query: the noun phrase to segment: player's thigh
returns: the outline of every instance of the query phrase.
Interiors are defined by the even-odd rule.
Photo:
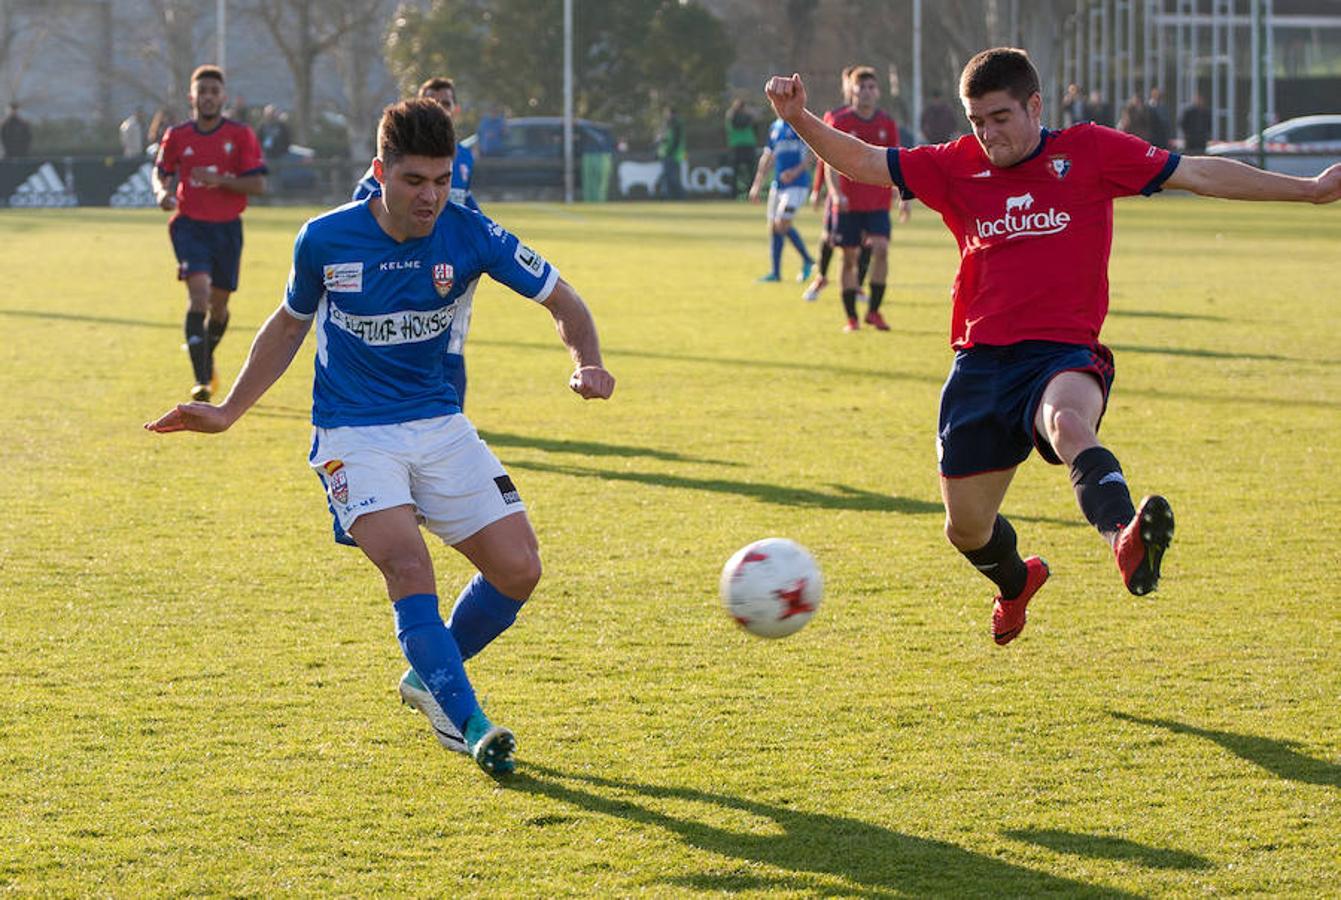
[[[946,531],[951,540],[964,549],[974,549],[983,545],[990,539],[995,520],[1017,467],[1007,469],[958,478],[941,477],[940,482],[942,496],[946,512]]]
[[[1040,433],[1052,437],[1059,426],[1058,421],[1063,415],[1072,414],[1092,431],[1096,430],[1104,409],[1105,399],[1103,390],[1095,375],[1086,371],[1064,371],[1052,378],[1044,389],[1034,420],[1034,427]]]
[[[541,564],[537,537],[524,511],[517,511],[493,522],[469,537],[455,544],[454,548],[469,560],[488,581],[508,596],[520,600],[527,599],[541,576]]]
[[[350,533],[362,551],[384,576],[390,598],[394,600],[413,594],[437,592],[432,561],[420,531],[414,508],[407,504],[364,514],[351,524]]]
[[[463,414],[406,424],[418,434],[415,439],[423,449],[417,457],[412,477],[411,494],[427,528],[447,544],[455,546],[500,519],[525,510],[525,504],[507,472]]]
[[[861,247],[863,233],[861,217],[859,213],[847,212],[840,212],[837,217],[833,233],[835,246],[839,246],[843,248],[846,254],[849,249],[857,250]]]
[[[321,480],[330,508],[342,530],[353,535],[355,523],[364,516],[401,506],[413,508],[410,471],[411,461],[398,425],[315,428],[309,464]]]

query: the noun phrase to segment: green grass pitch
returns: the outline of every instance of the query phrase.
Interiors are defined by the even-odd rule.
[[[1237,204],[1172,196],[1118,202],[1107,341],[1117,353],[1117,383],[1103,431],[1137,493],[1165,492],[1179,517],[1160,592],[1139,600],[1124,593],[1109,554],[1079,514],[1064,471],[1030,460],[1005,503],[1026,552],[1046,555],[1054,570],[1021,638],[1003,650],[988,637],[991,586],[943,541],[933,439],[956,250],[937,217],[921,207],[893,236],[888,333],[842,334],[837,292],[803,304],[790,247],[782,285],[755,285],[768,257],[762,209],[742,205],[489,206],[489,211],[556,263],[594,309],[618,391],[609,403],[582,402],[565,388],[570,365],[545,312],[487,282],[477,294],[468,412],[517,481],[540,536],[547,576],[516,627],[469,666],[493,716],[519,735],[519,775],[501,784],[436,745],[419,716],[396,703],[401,660],[380,578],[359,553],[333,545],[319,484],[306,468],[312,341],[265,399],[226,436],[150,435],[139,426],[183,397],[191,379],[180,337],[183,305],[162,214],[152,211],[0,211],[0,892],[18,895],[465,895],[1092,896],[1334,893],[1341,882],[1341,480],[1341,207]],[[778,643],[751,638],[725,618],[715,593],[720,564],[743,543],[776,533],[805,543],[823,566],[828,595],[809,627]],[[311,210],[248,211],[242,283],[219,361],[225,379],[236,374],[255,330],[281,299],[294,232]],[[469,573],[450,549],[433,547],[447,604]],[[808,210],[799,225],[813,242],[818,219]]]

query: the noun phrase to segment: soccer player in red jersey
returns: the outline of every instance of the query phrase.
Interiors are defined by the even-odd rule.
[[[858,331],[856,300],[859,287],[858,262],[863,246],[870,249],[870,268],[869,303],[865,321],[879,330],[890,330],[879,311],[886,287],[888,242],[890,234],[889,210],[892,193],[891,187],[858,182],[829,167],[826,173],[831,200],[838,208],[834,242],[843,249],[842,297],[847,319],[844,330]],[[879,96],[879,86],[873,68],[862,66],[852,70],[850,81],[854,101],[853,106],[834,114],[831,127],[878,146],[897,147],[899,143],[899,130],[896,122],[876,106]],[[907,201],[901,198],[901,218],[907,217]]]
[[[1310,179],[1269,173],[1227,158],[1176,155],[1111,129],[1086,122],[1058,132],[1043,130],[1038,75],[1024,51],[1000,47],[976,54],[961,74],[960,95],[973,133],[948,144],[899,149],[876,147],[828,127],[805,109],[806,94],[800,76],[774,76],[765,89],[775,109],[828,164],[864,183],[895,186],[939,212],[959,245],[961,264],[954,288],[951,341],[956,357],[942,394],[938,440],[946,536],[997,588],[991,628],[997,644],[1007,644],[1024,629],[1026,605],[1050,574],[1042,558],[1020,559],[1012,525],[998,513],[1014,472],[1035,447],[1047,462],[1067,464],[1081,510],[1111,545],[1126,589],[1139,596],[1157,588],[1163,555],[1173,537],[1174,517],[1167,499],[1153,494],[1134,508],[1121,466],[1096,437],[1114,375],[1112,355],[1098,340],[1108,306],[1107,267],[1112,235],[1114,197],[1172,188],[1227,199],[1329,203],[1341,198],[1341,163]]]
[[[168,226],[178,264],[178,279],[186,282],[188,303],[184,329],[195,382],[190,394],[193,400],[208,401],[216,383],[212,353],[227,329],[229,296],[237,289],[242,243],[241,217],[249,195],[264,194],[266,168],[257,137],[250,127],[222,116],[226,99],[224,73],[218,66],[204,65],[193,71],[189,96],[194,118],[169,129],[160,143],[152,181],[160,208],[173,213]]]

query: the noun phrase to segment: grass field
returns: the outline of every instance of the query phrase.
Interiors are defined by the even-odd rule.
[[[923,208],[894,237],[889,333],[841,334],[837,292],[805,305],[795,284],[755,285],[767,257],[761,209],[739,205],[492,206],[489,211],[555,262],[594,308],[618,390],[610,403],[583,403],[566,390],[569,362],[545,313],[490,283],[476,299],[468,412],[518,482],[540,536],[547,576],[516,627],[470,666],[493,717],[518,733],[519,775],[499,784],[435,743],[421,718],[396,703],[401,660],[379,576],[358,553],[331,544],[325,503],[306,465],[312,343],[260,405],[224,437],[148,435],[139,425],[180,399],[191,382],[181,343],[182,301],[162,215],[152,211],[0,212],[0,509],[0,892],[21,895],[669,895],[729,893],[805,896],[1336,894],[1341,878],[1341,612],[1337,599],[1341,453],[1341,209],[1161,198],[1119,202],[1107,339],[1119,373],[1104,432],[1136,491],[1169,495],[1179,528],[1157,595],[1128,597],[1100,540],[1080,517],[1064,471],[1031,460],[1006,501],[1024,551],[1046,555],[1054,570],[1019,641],[997,649],[988,636],[991,586],[942,540],[933,437],[956,252],[938,219]],[[812,548],[828,579],[825,605],[804,632],[778,643],[751,638],[723,616],[715,592],[720,564],[741,544],[773,533]],[[221,371],[235,375],[255,329],[280,300],[293,234],[310,210],[254,209]],[[443,595],[453,597],[469,571],[450,549],[434,548]]]

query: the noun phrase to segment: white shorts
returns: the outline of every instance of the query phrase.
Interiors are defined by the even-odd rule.
[[[325,486],[329,505],[345,532],[362,514],[411,504],[420,523],[449,545],[458,543],[505,516],[525,510],[525,506],[505,470],[464,415],[456,414],[390,425],[314,428],[313,448],[309,460]]]
[[[770,187],[767,206],[767,216],[769,223],[782,219],[789,219],[793,218],[806,201],[809,190],[807,187],[778,187],[776,184]]]

